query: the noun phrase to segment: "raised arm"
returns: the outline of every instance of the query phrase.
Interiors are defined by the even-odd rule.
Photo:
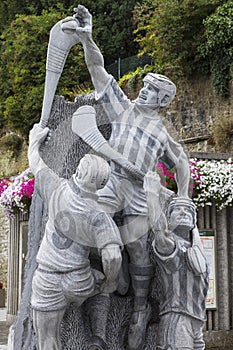
[[[175,171],[176,175],[176,179],[178,190],[178,196],[181,197],[189,197],[188,193],[189,189],[190,177],[190,173],[188,159],[186,155],[183,150],[182,151],[178,160],[178,162],[176,165]]]
[[[91,76],[92,81],[97,93],[101,93],[107,83],[109,79],[109,75],[104,67],[104,60],[102,54],[92,38],[92,16],[86,8],[82,5],[78,5],[78,6],[75,10],[76,14],[73,16],[78,20],[79,24],[76,28],[76,31],[83,46],[86,64]]]
[[[180,197],[184,197],[188,198],[189,197],[188,192],[189,191],[190,175],[189,163],[188,158],[184,151],[182,146],[178,143],[173,140],[170,136],[168,136],[168,140],[167,153],[168,157],[172,159],[174,164],[175,175],[178,191],[177,195]]]
[[[155,172],[150,171],[145,175],[144,182],[144,189],[146,193],[147,202],[148,206],[150,227],[152,228],[154,235],[153,247],[159,253],[166,256],[171,254],[175,248],[175,242],[172,233],[168,230],[167,221],[164,213],[162,208],[161,199],[162,198],[161,193],[162,187],[160,183],[160,176]]]

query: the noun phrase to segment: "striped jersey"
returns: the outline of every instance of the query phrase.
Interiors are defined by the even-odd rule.
[[[156,249],[154,245],[153,246],[157,263],[159,267],[162,292],[160,304],[160,316],[169,312],[175,312],[185,314],[200,320],[204,321],[206,318],[205,304],[208,287],[208,269],[206,265],[206,272],[197,276],[189,267],[187,261],[188,258],[186,253],[187,249],[191,247],[191,244],[174,234],[174,236],[176,243],[176,248],[174,252],[168,256],[161,255]]]
[[[179,157],[183,151],[181,145],[177,143],[170,137],[165,128],[157,111],[150,108],[141,106],[129,100],[117,84],[113,78],[110,78],[108,83],[101,95],[97,96],[97,100],[101,103],[112,125],[112,131],[109,143],[113,148],[123,155],[132,163],[138,167],[141,171],[145,173],[150,170],[154,170],[157,163],[158,159],[163,158],[164,163],[170,168],[174,167],[177,162]]]

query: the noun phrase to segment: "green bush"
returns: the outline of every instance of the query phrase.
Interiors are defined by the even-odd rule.
[[[47,50],[50,29],[57,22],[66,16],[61,10],[52,12],[44,11],[41,16],[30,15],[30,16],[19,15],[3,33],[1,36],[1,53],[0,80],[4,83],[0,85],[0,123],[3,118],[8,126],[13,130],[19,131],[26,137],[33,124],[40,120],[42,106],[44,87]],[[70,99],[76,86],[89,79],[89,75],[84,60],[83,51],[79,44],[72,48],[67,60],[64,70],[58,85],[57,94],[61,94]]]
[[[153,67],[149,70],[167,75],[175,81],[183,77],[192,77],[193,74],[200,74],[211,75],[214,88],[219,96],[227,97],[229,94],[229,83],[232,77],[233,47],[233,4],[232,0],[195,0],[144,0],[141,5],[136,6],[134,13],[134,20],[137,25],[137,29],[135,30],[136,40],[140,46],[139,55],[147,54],[153,58]],[[129,85],[134,86],[139,75],[137,70],[128,77],[123,77],[123,80],[128,80]]]
[[[23,138],[18,135],[14,133],[10,133],[3,136],[0,140],[0,149],[3,151],[9,151],[11,152],[13,157],[17,157],[21,150],[23,145]]]
[[[200,53],[205,59],[209,61],[211,75],[212,77],[213,85],[217,91],[218,95],[225,97],[229,95],[229,82],[231,78],[231,71],[233,56],[233,4],[232,0],[231,0],[220,6],[217,8],[216,12],[211,15],[204,21],[205,33],[205,41],[199,48]]]

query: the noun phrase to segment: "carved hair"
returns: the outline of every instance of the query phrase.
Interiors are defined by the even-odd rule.
[[[149,83],[157,89],[158,89],[158,97],[160,106],[163,107],[167,106],[173,99],[175,97],[176,91],[176,87],[175,85],[170,79],[163,75],[151,73],[149,73],[144,77],[143,81]]]
[[[76,172],[77,179],[80,184],[81,185],[87,187],[93,187],[96,189],[100,189],[104,187],[108,180],[111,172],[110,167],[106,160],[96,155],[91,154],[87,154],[81,159]]]
[[[195,226],[196,222],[196,207],[192,200],[190,198],[180,197],[175,197],[177,198],[173,198],[173,200],[169,203],[166,211],[166,215],[167,219],[169,219],[173,210],[176,206],[184,206],[189,209],[189,210],[193,217],[193,223]]]

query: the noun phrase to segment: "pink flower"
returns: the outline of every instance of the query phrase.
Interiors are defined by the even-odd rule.
[[[14,218],[14,214],[19,210],[24,211],[28,210],[30,205],[32,196],[34,191],[34,176],[30,173],[29,168],[22,173],[15,177],[10,179],[4,179],[0,180],[0,205],[3,209],[3,210],[7,217]]]

